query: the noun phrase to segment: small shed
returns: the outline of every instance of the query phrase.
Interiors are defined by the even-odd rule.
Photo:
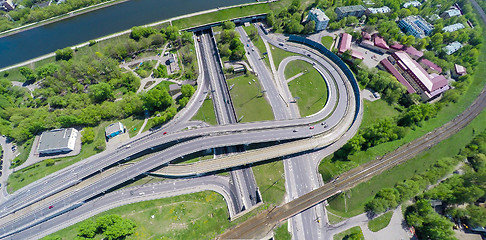
[[[117,122],[109,125],[105,128],[105,135],[107,139],[109,139],[121,134],[126,131],[125,130],[124,126],[121,122]]]

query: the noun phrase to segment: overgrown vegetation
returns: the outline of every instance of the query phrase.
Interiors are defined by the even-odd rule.
[[[227,21],[223,23],[223,31],[218,34],[216,38],[218,43],[218,47],[221,57],[223,61],[228,60],[241,60],[245,58],[245,51],[243,43],[241,43],[239,34],[235,30],[235,25],[232,21]]]

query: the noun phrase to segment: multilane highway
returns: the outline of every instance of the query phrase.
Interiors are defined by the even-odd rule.
[[[443,140],[448,138],[469,124],[475,117],[481,113],[486,106],[486,85],[478,97],[466,110],[451,121],[419,138],[408,144],[401,146],[395,151],[385,155],[381,158],[364,164],[341,175],[334,181],[323,186],[289,202],[281,206],[258,215],[250,219],[221,235],[219,239],[233,239],[238,238],[242,239],[260,238],[266,235],[280,223],[297,214],[317,204],[334,195],[346,190],[354,187],[360,183],[368,180],[375,176],[404,162],[429,149]]]
[[[217,48],[215,39],[211,29],[202,32],[202,34],[196,33],[198,40],[196,44],[200,49],[201,52],[206,52],[203,55],[203,65],[206,70],[205,78],[209,79],[214,108],[219,125],[232,124],[237,124],[237,117],[227,83],[221,67],[220,58]],[[238,193],[240,208],[241,211],[251,208],[258,203],[259,194],[255,179],[251,168],[245,168],[241,169],[235,169],[230,171],[230,176],[232,180],[233,186]],[[215,150],[218,155],[231,154],[244,150],[242,146],[227,146],[229,147],[219,148]]]
[[[106,167],[124,158],[119,157],[124,154],[130,157],[145,150],[161,145],[161,139],[165,143],[182,139],[198,138],[185,143],[179,143],[155,155],[137,163],[130,167],[114,174],[107,179],[102,180],[58,200],[53,202],[57,206],[63,206],[67,208],[74,206],[82,199],[88,199],[117,186],[123,182],[158,166],[166,164],[173,159],[195,151],[194,146],[201,146],[195,149],[206,149],[210,147],[215,147],[234,144],[244,144],[262,141],[303,138],[319,134],[328,130],[318,129],[312,132],[306,131],[295,133],[291,130],[296,128],[307,129],[308,124],[316,122],[328,117],[329,130],[344,129],[349,128],[349,121],[343,126],[336,127],[345,113],[355,116],[353,109],[347,109],[341,110],[342,116],[336,117],[337,111],[333,111],[330,117],[321,113],[308,118],[292,120],[222,126],[214,129],[209,128],[180,132],[164,135],[161,131],[126,146],[113,155],[106,154],[103,161],[91,164],[81,169],[77,174],[82,178],[76,177],[66,184],[64,179],[51,176],[52,180],[57,183],[58,188],[50,191],[40,185],[47,185],[45,179],[36,185],[40,190],[31,193],[31,201],[34,202],[38,199],[52,194],[75,184],[79,180],[104,168],[99,168],[100,165]],[[4,233],[13,232],[21,226],[29,226],[29,223],[36,222],[37,216],[41,216],[47,219],[63,211],[63,209],[56,211],[47,211],[44,206],[40,207],[27,217],[15,217],[10,219],[3,229]],[[349,99],[349,94],[354,95],[349,86],[342,96],[345,103],[354,102]],[[342,75],[333,70],[331,74],[340,82]],[[74,172],[74,168],[69,168],[61,173],[67,175]],[[344,89],[346,82],[339,84]],[[105,160],[110,158],[113,162],[109,163]],[[221,134],[216,136],[210,133],[216,133]],[[266,137],[261,133],[265,131]],[[79,167],[80,163],[74,167]],[[188,149],[187,145],[192,146]],[[116,154],[120,155],[111,157]]]

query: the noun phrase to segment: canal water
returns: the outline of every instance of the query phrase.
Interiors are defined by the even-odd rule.
[[[39,27],[6,37],[0,38],[0,68],[6,67],[15,64],[52,52],[58,49],[79,44],[94,39],[107,35],[125,30],[135,26],[143,25],[182,15],[218,7],[228,6],[251,2],[251,0],[131,0],[126,2],[114,5],[61,21]]]

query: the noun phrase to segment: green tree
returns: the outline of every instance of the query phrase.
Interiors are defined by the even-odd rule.
[[[194,94],[195,90],[193,86],[189,84],[186,84],[181,86],[181,91],[182,97],[186,97],[189,98]]]
[[[153,88],[147,92],[142,95],[142,99],[144,108],[149,111],[154,112],[159,110],[163,110],[170,106],[171,105],[173,101],[167,90],[168,89],[162,88],[163,89],[157,88]]]
[[[29,68],[24,66],[25,67],[20,67],[19,70],[20,74],[28,81],[34,81],[36,78],[36,76],[33,70]]]
[[[82,135],[81,139],[82,143],[90,143],[94,141],[95,137],[95,133],[94,129],[90,127],[85,127],[82,132]]]
[[[134,233],[135,233],[136,225],[134,222],[128,219],[120,219],[122,220],[117,220],[112,224],[108,226],[104,232],[104,236],[109,240],[121,239]]]
[[[471,226],[475,227],[479,227],[486,226],[486,208],[484,207],[476,206],[472,204],[471,204],[466,207],[467,212],[467,216],[468,222]]]
[[[96,234],[97,229],[96,224],[95,222],[91,220],[86,220],[88,221],[83,221],[78,228],[78,231],[77,236],[87,238],[93,238]]]
[[[415,227],[417,235],[420,239],[441,240],[450,240],[455,239],[452,229],[453,224],[446,218],[441,216],[435,212],[427,200],[418,200],[415,204],[408,207],[405,213],[405,217],[408,224]]]
[[[51,75],[59,70],[59,65],[55,63],[49,63],[36,68],[36,75],[40,78],[44,78]]]
[[[316,24],[315,21],[311,20],[313,21],[309,21],[305,24],[304,28],[303,33],[308,34],[314,32]]]
[[[158,31],[151,27],[144,27],[136,26],[131,29],[130,38],[131,38],[137,41],[141,39],[140,38],[144,37],[146,38],[153,34],[154,34]]]
[[[185,107],[189,101],[189,98],[187,97],[183,97],[179,99],[179,104],[181,107]]]
[[[63,49],[59,49],[55,51],[56,57],[56,61],[61,60],[65,60],[67,61],[73,57],[74,50],[69,47],[67,47]]]
[[[430,41],[432,47],[435,48],[436,48],[442,44],[443,44],[443,35],[441,33],[437,33],[433,35],[432,35],[431,39],[431,43]]]
[[[232,30],[236,29],[235,28],[235,23],[231,21],[225,21],[223,24],[223,29]]]
[[[111,99],[114,97],[113,89],[111,85],[107,83],[102,82],[94,85],[92,85],[89,87],[89,91],[92,98],[97,102],[101,102],[106,100]]]

